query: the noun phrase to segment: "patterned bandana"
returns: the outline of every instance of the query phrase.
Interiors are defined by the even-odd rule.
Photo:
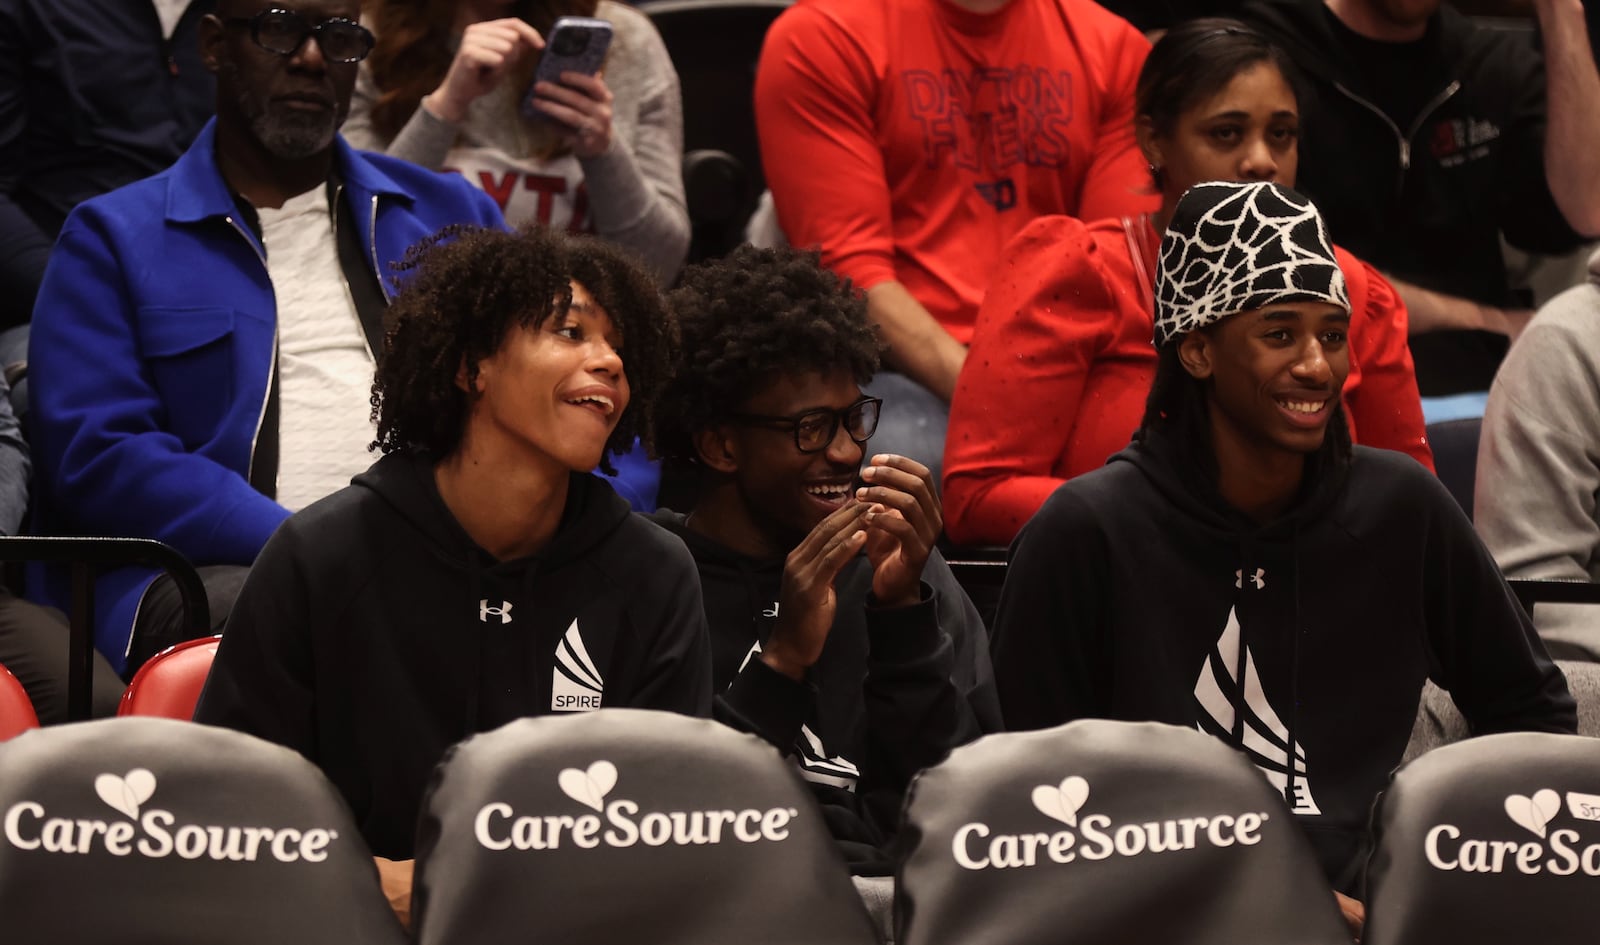
[[[1182,196],[1162,240],[1156,285],[1155,342],[1158,348],[1185,334],[1235,314],[1285,302],[1322,300],[1349,310],[1346,284],[1319,212],[1304,196],[1274,183],[1215,183],[1198,184]]]

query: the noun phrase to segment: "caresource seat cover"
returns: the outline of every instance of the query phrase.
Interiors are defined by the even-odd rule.
[[[921,774],[911,788],[900,836],[911,851],[901,869],[896,905],[896,942],[912,945],[1344,945],[1351,939],[1308,844],[1279,794],[1241,754],[1197,731],[1161,724],[1086,720],[1043,731],[992,735],[955,750],[946,762]]]
[[[1591,945],[1600,940],[1600,740],[1571,735],[1516,733],[1473,738],[1424,754],[1397,771],[1374,813],[1375,848],[1368,871],[1368,919],[1363,940],[1374,945],[1509,945],[1516,942],[1543,945]]]
[[[520,720],[457,745],[435,773],[419,827],[413,916],[420,945],[444,945],[543,942],[591,945],[751,945],[873,945],[876,935],[818,810],[794,768],[767,743],[714,722],[661,712],[621,708]]]
[[[35,730],[0,745],[0,941],[60,945],[399,945],[405,938],[382,893],[373,861],[340,796],[315,766],[288,749],[233,731],[159,718],[118,718]]]

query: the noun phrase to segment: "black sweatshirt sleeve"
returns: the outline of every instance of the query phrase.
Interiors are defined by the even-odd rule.
[[[869,640],[869,662],[864,690],[869,754],[863,777],[863,791],[888,790],[898,799],[915,773],[941,762],[953,748],[999,728],[999,714],[987,649],[987,637],[979,616],[942,558],[935,553],[926,564],[920,602],[907,608],[879,608],[869,599],[866,611]]]
[[[314,681],[307,563],[299,550],[301,539],[292,521],[279,528],[256,559],[234,605],[194,716],[195,721],[245,732],[298,751],[313,762],[318,762],[314,721]]]
[[[1534,627],[1465,516],[1441,484],[1429,476],[1417,476],[1425,493],[1417,498],[1431,510],[1425,569],[1426,626],[1433,680],[1448,692],[1467,720],[1473,735],[1513,731],[1576,732],[1576,708],[1560,669],[1550,660]]]
[[[1080,718],[1104,715],[1109,707],[1113,678],[1110,641],[1106,638],[1109,581],[1107,543],[1087,498],[1069,483],[1058,489],[1019,533],[1008,554],[1008,567],[992,634],[993,672],[1006,727],[1012,731],[1045,728]]]
[[[670,554],[660,562],[658,578],[665,591],[643,595],[649,609],[646,619],[659,623],[650,663],[629,705],[636,708],[651,708],[704,718],[712,716],[711,648],[698,571],[688,551],[678,539],[671,538]]]
[[[792,753],[801,728],[811,713],[817,697],[816,687],[809,682],[794,680],[772,668],[757,656],[752,655],[724,692],[717,696],[713,712],[715,718],[728,726],[761,737],[787,756]]]
[[[23,151],[29,112],[24,72],[30,51],[29,41],[15,11],[0,12],[0,328],[28,322],[42,278],[53,239],[35,223],[13,198],[22,176],[27,155]]]

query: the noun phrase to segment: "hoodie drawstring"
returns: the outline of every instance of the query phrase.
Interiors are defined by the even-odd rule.
[[[1287,762],[1288,774],[1286,799],[1292,811],[1296,806],[1297,758],[1298,750],[1296,732],[1299,704],[1298,689],[1300,636],[1302,632],[1301,587],[1301,571],[1298,553],[1298,521],[1291,529],[1291,566],[1293,570],[1293,623],[1291,628],[1290,669],[1290,695],[1289,716],[1287,724]]]

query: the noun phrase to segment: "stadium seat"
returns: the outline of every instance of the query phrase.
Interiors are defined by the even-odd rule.
[[[1362,941],[1368,945],[1592,945],[1600,924],[1600,898],[1593,893],[1600,876],[1600,741],[1573,735],[1514,733],[1473,738],[1431,751],[1399,769],[1373,812],[1376,846],[1369,865],[1367,919]]]
[[[1482,421],[1481,416],[1430,423],[1425,430],[1433,454],[1435,467],[1438,477],[1470,519],[1473,515],[1477,458]]]
[[[293,751],[229,730],[157,718],[117,718],[37,729],[0,745],[0,935],[7,943],[65,945],[404,945],[406,937],[381,890],[376,867],[342,798],[316,767]]]
[[[35,711],[27,693],[18,679],[2,665],[0,665],[0,741],[7,740],[39,725]]]
[[[600,945],[874,945],[877,935],[809,791],[794,769],[768,743],[713,722],[668,713],[623,708],[519,720],[455,746],[436,770],[419,823],[413,914],[418,945],[518,945],[530,941]]]
[[[188,641],[168,648],[147,661],[138,671],[124,693],[117,710],[119,716],[155,716],[185,721],[191,719],[219,645],[220,635]]]
[[[660,0],[638,4],[660,33],[680,79],[683,98],[686,196],[693,229],[690,262],[720,256],[742,242],[743,230],[765,185],[754,118],[753,95],[756,66],[767,28],[794,0]]]
[[[945,763],[924,772],[913,782],[898,838],[907,852],[897,885],[895,942],[910,945],[1349,945],[1350,936],[1305,837],[1278,793],[1239,752],[1192,729],[1160,724],[1086,720],[1043,731],[990,735],[954,751]]]

